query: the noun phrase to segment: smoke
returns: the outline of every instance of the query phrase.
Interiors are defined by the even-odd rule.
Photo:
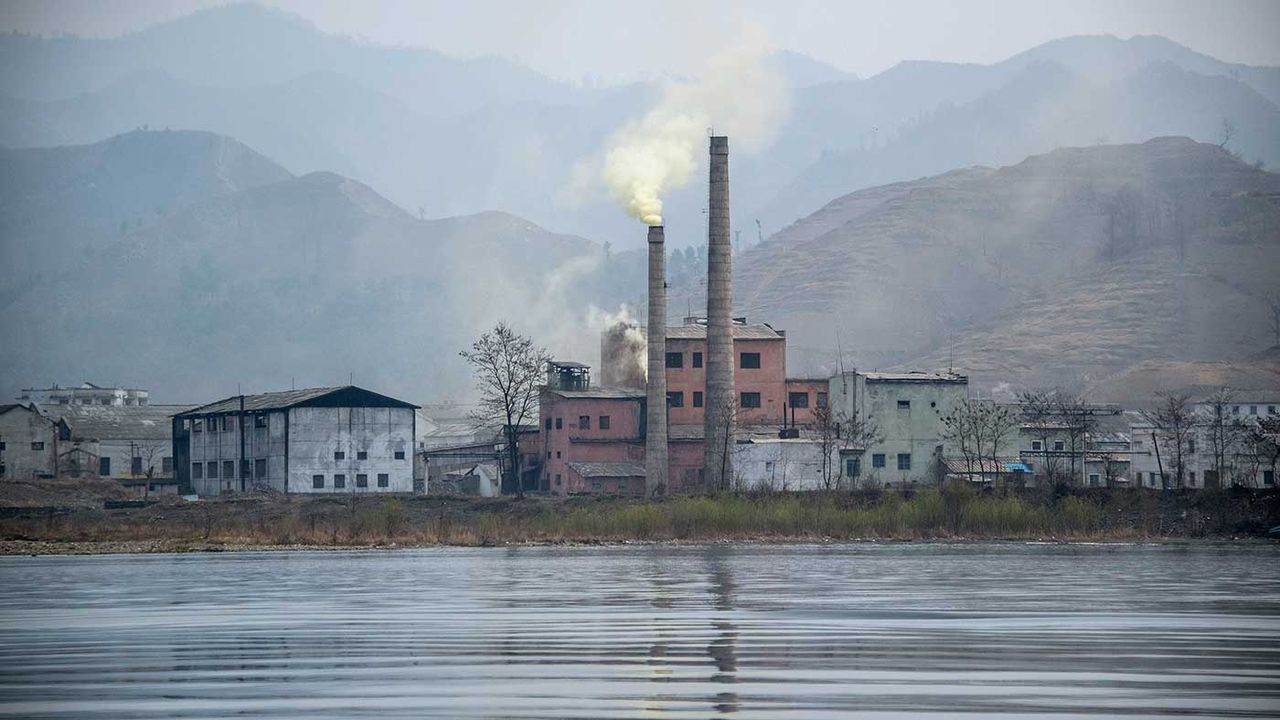
[[[766,145],[786,117],[788,102],[785,81],[769,58],[769,47],[760,33],[750,33],[744,42],[711,58],[699,79],[686,82],[673,82],[664,87],[659,101],[644,117],[619,129],[611,136],[604,159],[603,176],[611,195],[631,216],[649,225],[662,225],[663,197],[671,190],[689,182],[703,157],[708,131],[733,136],[735,149],[750,152]]]
[[[600,335],[600,380],[602,385],[618,387],[643,388],[647,379],[647,346],[645,334],[640,329],[628,306],[623,305],[617,314],[602,313],[593,318],[592,325],[600,324],[603,329]]]

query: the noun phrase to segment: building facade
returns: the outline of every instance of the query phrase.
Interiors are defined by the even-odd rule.
[[[25,480],[48,477],[56,477],[60,472],[59,457],[71,439],[70,429],[63,423],[42,413],[34,404],[0,404],[0,480]]]
[[[72,456],[70,447],[63,451],[64,459],[60,464],[65,468],[76,467],[77,471],[115,479],[128,483],[136,481],[172,479],[175,475],[171,416],[185,411],[191,406],[157,405],[44,405],[40,410],[50,417],[61,419],[69,426],[75,451]]]
[[[85,382],[75,387],[65,387],[54,385],[48,388],[38,388],[22,389],[20,399],[25,403],[33,403],[37,405],[118,406],[144,406],[148,404],[149,394],[147,390],[116,387],[105,387]]]
[[[415,405],[353,386],[235,396],[173,415],[173,454],[180,484],[200,495],[215,495],[261,488],[290,493],[408,493],[414,490]]]

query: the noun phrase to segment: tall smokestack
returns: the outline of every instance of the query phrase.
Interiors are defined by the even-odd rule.
[[[707,321],[707,350],[705,375],[704,452],[705,481],[712,487],[727,488],[732,475],[732,460],[730,453],[733,434],[735,404],[734,400],[732,319],[731,254],[729,196],[728,140],[726,136],[711,136],[710,141],[708,230]]]
[[[645,459],[646,477],[646,496],[651,497],[668,486],[667,387],[665,373],[666,345],[665,339],[666,317],[665,250],[663,225],[655,225],[648,228],[648,304],[647,337],[648,355],[646,441]]]

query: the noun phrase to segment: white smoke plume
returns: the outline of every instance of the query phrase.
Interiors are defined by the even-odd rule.
[[[786,117],[788,102],[785,81],[769,59],[769,45],[755,35],[744,42],[711,58],[699,79],[667,84],[657,104],[642,118],[623,127],[612,135],[605,155],[603,175],[610,193],[631,216],[649,225],[662,225],[662,199],[666,193],[689,182],[700,164],[709,130],[733,137],[734,148],[750,152],[766,145]]]

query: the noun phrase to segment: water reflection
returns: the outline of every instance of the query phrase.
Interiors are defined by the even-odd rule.
[[[1023,715],[1273,717],[1280,698],[1280,548],[1273,545],[1146,547],[989,545],[549,548],[62,558],[0,558],[0,716],[42,718],[372,717],[509,718],[709,717],[842,717],[861,712],[917,717]]]

